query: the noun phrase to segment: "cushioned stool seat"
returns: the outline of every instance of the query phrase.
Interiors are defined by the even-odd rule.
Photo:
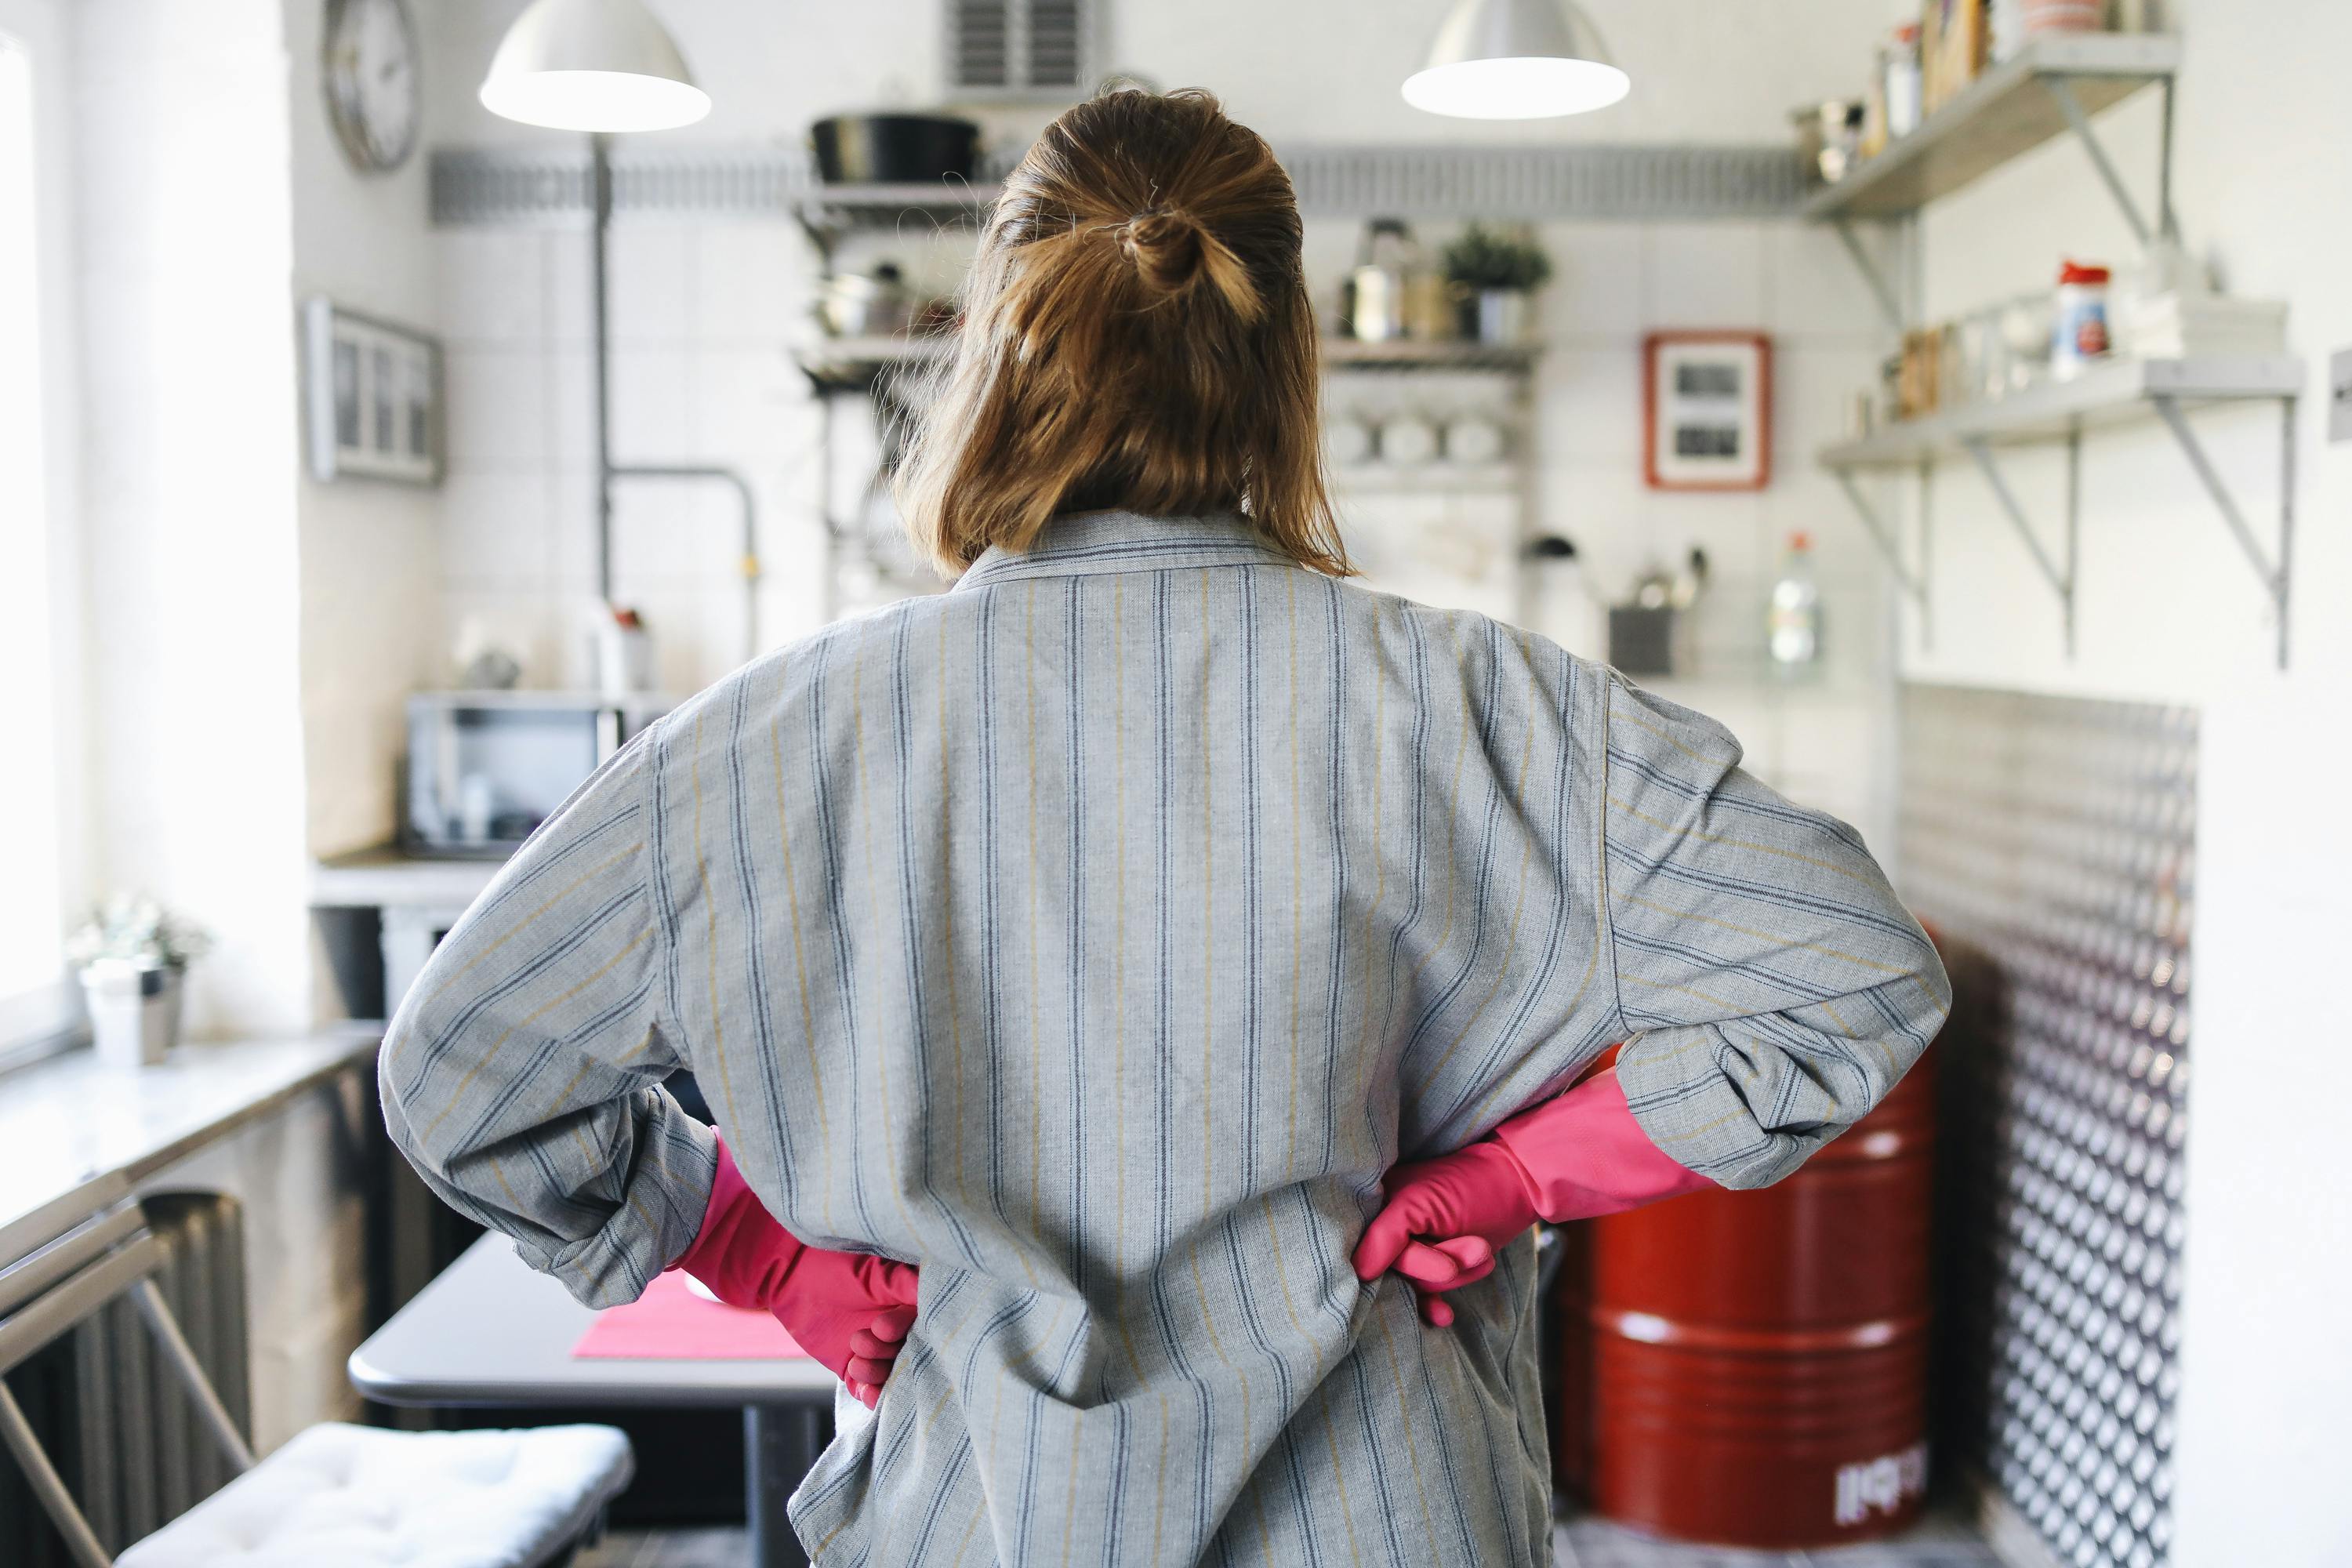
[[[331,1423],[310,1427],[183,1517],[121,1554],[117,1568],[532,1568],[552,1562],[595,1523],[601,1510],[629,1481],[635,1466],[626,1436],[609,1426],[572,1426],[521,1430],[408,1433]]]

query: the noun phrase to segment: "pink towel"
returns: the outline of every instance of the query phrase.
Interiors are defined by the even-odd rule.
[[[782,1325],[767,1312],[731,1307],[694,1295],[683,1272],[670,1271],[658,1275],[636,1302],[604,1310],[572,1350],[575,1358],[713,1360],[766,1360],[807,1357]]]

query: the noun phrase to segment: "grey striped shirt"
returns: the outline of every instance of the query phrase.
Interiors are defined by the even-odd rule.
[[[382,1068],[392,1132],[437,1190],[596,1304],[631,1300],[694,1236],[713,1173],[712,1141],[656,1084],[680,1064],[694,1069],[752,1187],[794,1233],[920,1264],[920,1316],[876,1414],[842,1401],[839,1436],[793,1500],[794,1522],[821,1563],[1482,1564],[1548,1562],[1548,1458],[1537,1384],[1531,1242],[1514,1246],[1446,1331],[1421,1326],[1401,1281],[1360,1286],[1348,1258],[1391,1163],[1461,1145],[1627,1037],[1620,1071],[1642,1125],[1667,1152],[1732,1186],[1772,1182],[1878,1101],[1934,1035],[1948,995],[1934,953],[1850,828],[1786,803],[1742,773],[1728,733],[1524,632],[1313,575],[1264,548],[1241,520],[1064,519],[1025,556],[990,552],[950,595],[894,605],[754,663],[687,703],[580,790],[449,936],[395,1020]]]

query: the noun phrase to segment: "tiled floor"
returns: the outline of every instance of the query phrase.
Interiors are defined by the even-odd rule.
[[[1766,1552],[1685,1546],[1656,1542],[1619,1527],[1590,1519],[1562,1524],[1556,1532],[1556,1568],[1998,1568],[1997,1560],[1974,1534],[1955,1521],[1933,1521],[1897,1542],[1806,1552]],[[748,1548],[741,1530],[717,1530],[615,1533],[575,1562],[574,1568],[748,1568]]]

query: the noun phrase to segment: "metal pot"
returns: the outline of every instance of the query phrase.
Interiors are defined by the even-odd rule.
[[[938,184],[950,180],[971,181],[977,167],[980,128],[975,122],[953,117],[915,114],[862,114],[835,116],[814,123],[811,134],[821,177],[826,184]]]
[[[852,337],[905,333],[911,324],[912,300],[897,266],[883,262],[870,274],[838,274],[824,280],[818,302],[819,315],[827,331],[835,336]]]

